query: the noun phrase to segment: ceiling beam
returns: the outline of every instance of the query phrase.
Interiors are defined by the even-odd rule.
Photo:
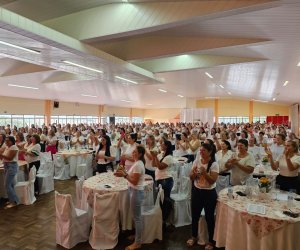
[[[146,33],[187,24],[197,21],[202,21],[220,17],[228,16],[273,7],[278,5],[280,1],[268,0],[237,0],[215,1],[208,0],[204,1],[199,1],[163,2],[146,2],[133,4],[129,3],[125,4],[124,3],[104,5],[50,20],[43,23],[47,26],[82,41],[90,41],[110,39]]]
[[[53,73],[51,74],[40,83],[52,83],[68,81],[74,81],[91,80],[96,78],[87,77],[82,75],[74,74],[62,71],[53,71]]]
[[[256,44],[254,45],[271,41],[266,39],[244,38],[210,37],[189,37],[159,36],[149,36],[145,37],[140,37],[130,38],[125,40],[104,42],[89,44],[101,50],[127,61],[136,60],[140,60],[161,57],[172,56],[210,50],[218,48],[243,46],[251,44]]]
[[[144,61],[140,61],[132,62],[140,67],[144,68],[154,73],[158,73],[176,71],[193,69],[206,68],[224,65],[236,64],[241,63],[259,61],[265,60],[267,59],[259,58],[237,57],[224,56],[206,55],[179,55],[181,56],[176,56],[150,60]]]

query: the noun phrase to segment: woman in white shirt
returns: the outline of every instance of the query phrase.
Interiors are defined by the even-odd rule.
[[[96,155],[97,162],[97,166],[96,166],[98,174],[99,173],[107,172],[107,171],[110,167],[113,171],[113,162],[115,159],[116,152],[115,154],[114,147],[111,146],[109,137],[106,135],[102,136],[102,137],[100,145]]]
[[[52,130],[50,130],[47,138],[46,139],[46,144],[47,144],[46,148],[46,152],[51,152],[51,155],[56,154],[57,150],[56,148],[57,146],[57,142],[58,140],[56,136],[55,137],[55,132]]]
[[[136,149],[137,143],[136,145],[137,135],[134,133],[132,133],[127,136],[127,146],[125,150],[125,152],[122,152],[121,159],[122,162],[124,162],[126,172],[127,171],[129,171],[129,170],[134,163],[134,160],[132,156],[133,151]]]
[[[151,153],[151,151],[158,152],[159,150],[156,146],[155,139],[153,135],[148,135],[146,139],[145,156],[145,173],[148,175],[152,176],[153,180],[155,180],[155,169],[153,166],[153,157]]]
[[[141,213],[142,211],[142,205],[144,198],[144,184],[145,168],[144,163],[145,165],[145,159],[144,157],[145,153],[145,148],[139,145],[135,147],[135,148],[132,154],[133,159],[134,163],[127,173],[124,169],[120,169],[114,174],[119,177],[124,177],[128,182],[130,194],[130,205],[135,225],[135,239],[134,243],[129,246],[124,249],[126,250],[132,250],[141,248],[142,239],[141,239],[143,228],[143,222]]]
[[[15,184],[14,180],[19,168],[17,163],[18,159],[18,148],[15,144],[15,139],[13,136],[9,136],[5,138],[6,147],[3,153],[1,151],[0,155],[0,159],[3,159],[5,178],[5,185],[9,201],[9,202],[5,207],[5,209],[13,207],[19,204],[19,199],[14,189]]]
[[[231,147],[230,143],[226,140],[225,140],[220,143],[221,150],[219,150],[216,154],[216,160],[219,166],[220,174],[224,175],[228,175],[229,174],[226,168],[225,167],[226,162],[230,159],[231,159],[232,155]]]
[[[156,169],[155,172],[155,176],[156,184],[157,186],[161,185],[163,190],[164,190],[164,200],[162,206],[162,210],[164,227],[166,226],[166,222],[172,210],[172,201],[170,197],[172,188],[173,188],[174,182],[171,173],[169,172],[169,168],[170,168],[173,162],[172,151],[172,146],[171,142],[164,139],[163,139],[161,143],[161,151],[163,152],[158,155],[157,156],[157,152],[151,151],[151,153],[153,157],[153,165]]]
[[[213,238],[215,223],[215,219],[214,214],[217,201],[217,194],[215,189],[219,171],[219,166],[215,160],[215,156],[216,150],[214,145],[204,143],[200,149],[200,155],[199,159],[194,161],[190,176],[191,180],[193,181],[192,188],[192,194],[191,198],[192,206],[192,236],[187,242],[187,246],[193,246],[197,242],[198,230],[198,222],[203,208],[204,208],[208,231],[209,237],[209,243],[205,246],[205,250],[210,250],[214,249],[214,243]]]
[[[297,191],[297,193],[300,194],[298,179],[298,170],[300,166],[300,155],[298,155],[298,147],[296,142],[294,141],[287,141],[286,144],[285,149],[283,154],[281,155],[274,161],[272,153],[270,149],[267,149],[266,152],[270,160],[271,166],[273,170],[278,170],[279,168],[279,174],[276,179],[276,184],[280,185],[280,189],[283,190],[288,191],[292,189],[298,190]]]
[[[81,137],[81,132],[79,131],[78,130],[75,134],[75,136],[73,136],[70,142],[71,147],[80,148],[82,147],[84,143],[84,139],[82,135]]]
[[[241,185],[246,179],[248,177],[253,173],[255,166],[255,160],[253,155],[247,151],[248,149],[248,141],[245,139],[240,139],[238,142],[238,155],[234,154],[232,158],[225,163],[225,168],[228,170],[232,169],[231,170],[231,184],[234,185]]]

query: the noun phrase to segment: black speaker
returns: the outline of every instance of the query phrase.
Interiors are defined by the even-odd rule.
[[[58,101],[54,101],[53,106],[55,108],[59,108],[59,102]]]
[[[115,117],[109,117],[109,123],[115,125]]]

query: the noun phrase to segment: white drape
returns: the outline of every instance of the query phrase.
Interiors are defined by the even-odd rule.
[[[210,124],[211,125],[213,124],[214,112],[212,108],[196,108],[192,109],[184,109],[181,111],[180,118],[180,122],[189,123],[201,122],[205,124],[206,123]]]
[[[294,105],[290,106],[290,114],[291,128],[292,132],[296,134],[297,136],[299,132],[299,104],[292,104]]]

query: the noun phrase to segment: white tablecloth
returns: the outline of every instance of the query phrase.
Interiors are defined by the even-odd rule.
[[[78,151],[72,150],[66,150],[58,152],[57,151],[57,155],[60,155],[65,158],[68,162],[70,166],[70,175],[71,177],[76,176],[76,170],[78,165],[85,163],[87,163],[87,157],[90,153],[91,155],[93,151],[89,150],[82,150]],[[90,168],[93,166],[88,166],[86,167]],[[78,177],[80,177],[79,175]]]
[[[227,189],[225,189],[220,192],[218,200],[215,230],[214,237],[217,247],[224,247],[228,250],[236,250],[240,249],[245,250],[295,250],[300,248],[300,218],[293,219],[293,218],[281,214],[283,210],[287,210],[287,201],[277,201],[270,199],[264,200],[250,199],[235,194],[233,200],[229,200],[227,196]],[[266,215],[261,215],[248,213],[246,207],[248,203],[258,203],[258,202],[266,206]],[[294,207],[291,209],[295,212],[300,212],[300,201],[294,201]],[[235,192],[242,187],[238,186],[233,188]]]
[[[107,173],[102,173],[98,175],[92,177],[84,181],[83,188],[82,199],[88,202],[91,208],[93,205],[93,200],[95,192],[102,194],[108,192],[119,192],[119,209],[120,217],[122,228],[122,230],[130,230],[133,228],[132,219],[130,208],[128,185],[127,180],[122,177],[115,177],[111,171]],[[144,181],[145,189],[145,205],[150,205],[150,203],[154,204],[153,199],[153,181],[151,176],[145,174],[145,183]]]
[[[275,178],[279,173],[279,171],[274,171],[271,167],[271,166],[267,164],[268,165],[264,165],[260,164],[261,165],[257,165],[254,169],[253,175],[262,176],[270,176]]]

